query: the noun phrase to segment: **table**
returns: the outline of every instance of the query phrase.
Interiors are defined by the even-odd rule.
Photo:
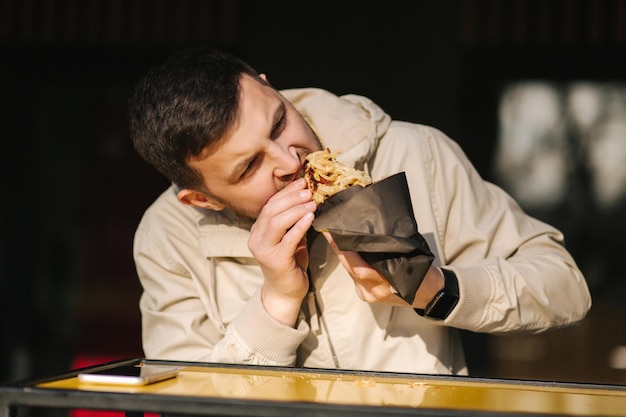
[[[626,416],[626,386],[497,379],[336,370],[292,368],[136,359],[127,359],[85,368],[90,369],[136,364],[156,364],[180,367],[179,377],[142,387],[126,387],[82,384],[76,377],[81,370],[0,386],[0,417],[14,417],[19,407],[45,407],[71,409],[123,410],[129,415],[140,415],[145,412],[181,415],[230,416],[427,416],[509,416],[513,415]]]

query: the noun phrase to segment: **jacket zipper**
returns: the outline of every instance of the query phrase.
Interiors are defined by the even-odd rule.
[[[340,369],[339,361],[330,339],[330,335],[327,326],[323,317],[319,312],[320,312],[319,306],[317,302],[316,296],[314,291],[309,292],[307,303],[310,315],[310,320],[311,330],[317,335],[323,334],[322,335],[326,343],[336,369]]]

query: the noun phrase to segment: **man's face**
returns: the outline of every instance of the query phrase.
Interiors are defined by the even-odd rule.
[[[206,188],[210,193],[208,208],[218,209],[228,207],[237,213],[248,218],[255,219],[269,198],[300,176],[304,159],[308,153],[321,149],[321,145],[318,138],[303,118],[289,102],[273,88],[258,81],[244,74],[240,82],[241,88],[238,117],[221,142],[213,150],[189,162],[191,167],[197,169],[203,176]]]

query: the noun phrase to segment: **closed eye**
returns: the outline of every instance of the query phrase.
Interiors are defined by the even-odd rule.
[[[286,111],[284,104],[282,105],[277,113],[277,119],[273,125],[270,137],[273,140],[277,139],[284,130],[286,126],[287,122],[287,118]]]
[[[250,160],[246,166],[240,177],[242,179],[246,178],[247,177],[252,174],[257,167],[259,163],[260,159],[258,156],[256,156]]]

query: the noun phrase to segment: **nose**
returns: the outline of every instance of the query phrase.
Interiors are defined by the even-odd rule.
[[[296,148],[293,146],[281,146],[275,142],[274,163],[275,163],[274,176],[281,183],[293,181],[296,174],[298,174],[301,167],[301,163],[299,155]]]

